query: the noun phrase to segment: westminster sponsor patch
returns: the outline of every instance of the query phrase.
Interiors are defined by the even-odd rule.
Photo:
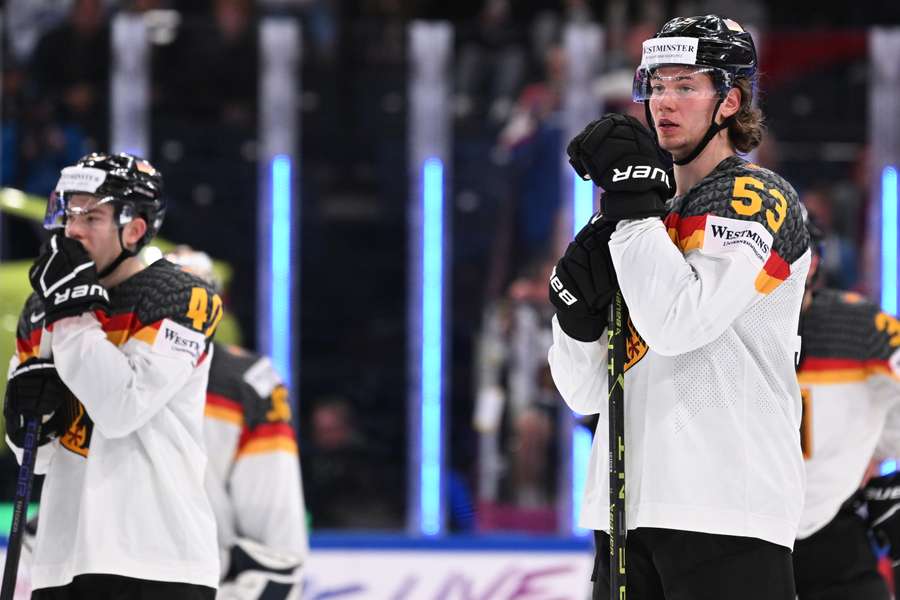
[[[161,323],[153,344],[153,351],[163,355],[190,359],[193,363],[199,359],[204,350],[205,338],[202,333],[165,318]]]
[[[686,64],[691,65],[696,64],[696,58],[699,39],[688,37],[664,37],[662,38],[654,38],[644,41],[642,47],[642,57],[641,66],[648,67],[666,64]]]
[[[718,254],[736,251],[740,251],[753,260],[762,263],[766,262],[772,251],[773,236],[762,224],[754,222],[709,215],[706,221],[704,234],[703,247],[704,251],[711,254]]]

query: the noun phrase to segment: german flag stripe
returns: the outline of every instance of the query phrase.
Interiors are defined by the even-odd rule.
[[[787,279],[790,274],[790,265],[773,249],[771,254],[758,275],[755,282],[755,286],[758,291],[763,294],[768,294],[778,287],[781,283]]]
[[[206,396],[205,415],[208,417],[232,423],[240,426],[244,425],[243,409],[240,403],[233,400],[223,395],[207,392]]]
[[[667,216],[665,223],[670,237],[683,253],[692,250],[700,248],[703,244],[706,222],[708,214],[686,217],[681,217],[673,214]]]
[[[294,431],[289,423],[266,423],[256,427],[252,430],[244,429],[239,440],[237,455],[241,455],[280,451],[297,453],[297,446]]]
[[[250,455],[259,454],[268,454],[278,452],[283,452],[295,455],[299,453],[295,440],[284,438],[268,438],[264,439],[252,440],[238,450],[237,454],[237,458],[245,457]]]
[[[842,358],[825,358],[807,357],[804,361],[798,374],[800,384],[823,384],[846,383],[863,381],[874,375],[893,375],[888,361],[876,359],[863,360]]]
[[[31,358],[38,356],[40,348],[40,342],[43,330],[39,327],[30,332],[27,339],[19,338],[16,339],[16,347],[19,361],[22,362]]]
[[[133,313],[129,312],[109,317],[98,317],[108,340],[117,346],[121,346],[130,339],[134,338],[151,345],[155,342],[156,335],[161,325],[161,320],[149,325],[143,324]]]

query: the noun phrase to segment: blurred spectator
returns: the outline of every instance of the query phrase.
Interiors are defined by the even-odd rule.
[[[355,412],[351,404],[343,397],[331,396],[313,400],[309,448],[304,453],[304,486],[313,527],[319,529],[393,529],[402,527],[402,500],[405,488],[389,476],[389,465],[386,460],[387,452],[377,447],[363,435],[357,424]]]
[[[163,87],[161,102],[164,110],[206,123],[214,123],[234,127],[250,128],[256,126],[256,112],[258,57],[258,46],[254,7],[252,0],[212,0],[212,18],[189,22],[180,31],[174,43],[160,52],[156,67]]]
[[[463,34],[457,58],[455,112],[459,118],[485,114],[491,123],[500,124],[508,118],[513,102],[526,71],[527,57],[520,30],[512,20],[510,0],[485,0],[472,34],[467,36]]]
[[[106,147],[108,138],[108,98],[110,63],[110,29],[102,0],[75,0],[66,20],[43,36],[38,43],[31,61],[30,73],[33,77],[31,95],[35,101],[49,103],[49,117],[60,124],[63,130],[74,127],[87,137],[87,147]],[[44,140],[58,148],[62,144],[61,140]]]
[[[23,64],[27,63],[40,37],[49,29],[59,24],[69,11],[72,0],[6,0],[4,10],[4,37],[8,36],[6,47],[10,53],[9,57],[18,64]],[[10,60],[4,55],[4,62]]]
[[[557,477],[553,466],[558,463],[556,438],[559,398],[549,373],[546,358],[552,335],[549,325],[553,310],[547,298],[547,282],[554,263],[541,259],[528,265],[522,276],[514,281],[505,297],[494,303],[487,310],[476,359],[479,374],[478,393],[474,426],[481,434],[479,505],[479,528],[484,529],[509,529],[550,532],[556,528],[555,508]]]
[[[494,264],[504,265],[492,276],[508,282],[506,273],[511,263],[526,264],[538,260],[554,247],[554,234],[557,229],[561,199],[560,155],[563,151],[562,128],[559,113],[566,74],[566,56],[562,46],[555,45],[548,48],[545,58],[543,78],[526,86],[517,99],[509,119],[498,138],[498,148],[503,156],[508,157],[510,172],[511,194],[501,217],[501,226],[513,228],[510,247],[500,247],[494,250],[502,255]],[[498,244],[506,239],[502,236],[498,236]]]
[[[823,231],[824,237],[822,244],[822,255],[820,267],[824,272],[826,286],[839,289],[852,289],[858,284],[858,274],[857,253],[853,244],[835,228],[834,203],[831,187],[823,184],[819,184],[806,189],[800,196],[801,202],[805,205],[811,216]]]

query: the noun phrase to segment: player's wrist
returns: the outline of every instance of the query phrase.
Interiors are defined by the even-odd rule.
[[[601,210],[607,220],[611,221],[632,220],[653,217],[663,217],[667,213],[665,197],[659,189],[639,192],[611,191],[604,192],[600,199]]]

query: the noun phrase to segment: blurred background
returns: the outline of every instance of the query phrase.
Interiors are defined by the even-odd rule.
[[[568,412],[555,390],[546,364],[552,310],[545,291],[549,272],[567,242],[593,211],[592,186],[575,181],[563,157],[566,141],[604,111],[644,113],[629,97],[642,42],[672,16],[714,12],[735,19],[754,33],[761,62],[758,100],[769,125],[765,142],[751,158],[789,180],[825,231],[827,284],[864,293],[897,314],[897,177],[900,124],[900,3],[749,0],[529,0],[256,0],[7,0],[2,7],[0,181],[0,342],[11,356],[16,319],[29,290],[25,273],[45,236],[39,220],[60,170],[91,150],[131,151],[146,156],[163,173],[169,209],[160,236],[208,252],[229,274],[225,300],[232,322],[218,336],[270,355],[291,388],[313,544],[306,595],[310,598],[583,598],[591,567],[590,540],[574,523],[590,440],[590,420]],[[5,445],[0,452],[0,500],[12,500],[16,466]]]

